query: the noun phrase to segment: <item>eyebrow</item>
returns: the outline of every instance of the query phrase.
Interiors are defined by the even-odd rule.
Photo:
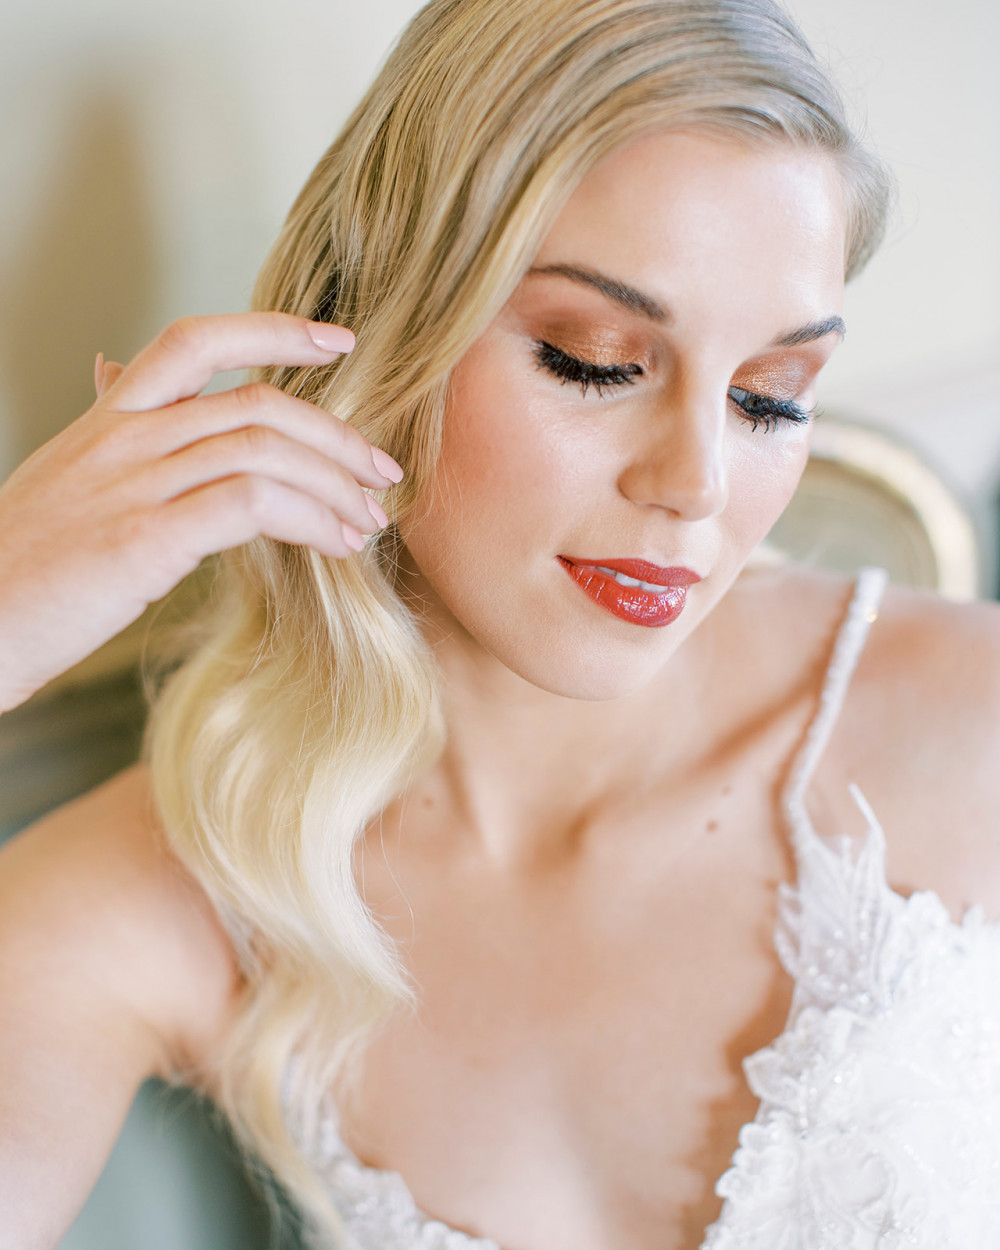
[[[554,275],[564,277],[597,290],[608,298],[629,310],[657,322],[667,322],[670,318],[669,313],[658,301],[623,282],[586,268],[568,264],[552,264],[546,266],[534,267],[528,271],[528,275]]]
[[[659,323],[667,323],[671,318],[667,309],[654,298],[619,280],[581,266],[559,263],[531,268],[527,275],[549,275],[560,276],[593,289],[632,312]],[[813,341],[835,332],[842,337],[846,334],[846,325],[840,316],[834,315],[807,324],[777,337],[772,342],[773,346],[794,346]]]
[[[773,342],[773,346],[793,346],[819,339],[830,333],[836,332],[843,338],[846,334],[846,325],[840,316],[834,315],[825,319],[809,323],[795,330],[783,335],[778,336]]]

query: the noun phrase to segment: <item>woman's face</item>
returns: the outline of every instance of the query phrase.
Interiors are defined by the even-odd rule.
[[[436,641],[506,667],[543,690],[598,700],[626,695],[649,681],[722,596],[787,503],[804,467],[816,376],[841,338],[845,215],[842,182],[830,158],[786,145],[757,150],[695,133],[667,132],[632,142],[589,175],[567,203],[510,302],[454,370],[439,465],[402,530],[406,582],[423,598]],[[625,569],[648,586],[622,584],[609,566],[633,559],[660,569]]]

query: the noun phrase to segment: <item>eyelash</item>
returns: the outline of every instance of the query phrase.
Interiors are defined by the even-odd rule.
[[[535,343],[535,357],[539,366],[558,377],[562,383],[574,382],[580,385],[585,396],[589,386],[593,386],[599,396],[603,395],[602,388],[606,386],[631,385],[636,377],[642,374],[642,368],[637,364],[603,366],[577,358],[544,341]]]
[[[633,385],[635,378],[643,374],[641,366],[634,364],[602,366],[571,355],[545,341],[537,341],[534,352],[537,364],[543,369],[559,378],[562,383],[571,382],[578,383],[584,396],[591,385],[599,396],[603,396],[603,387]],[[774,429],[782,420],[796,425],[809,422],[813,411],[804,409],[792,401],[780,400],[731,386],[728,395],[751,423],[755,431],[761,424],[767,429]]]
[[[737,387],[730,387],[728,393],[747,418],[752,421],[752,427],[755,431],[762,423],[766,429],[773,429],[781,420],[795,425],[808,423],[814,410],[803,408],[793,402],[760,395]]]

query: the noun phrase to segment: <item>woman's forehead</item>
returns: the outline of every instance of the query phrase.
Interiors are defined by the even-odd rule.
[[[787,144],[757,148],[690,132],[670,132],[645,137],[620,150],[585,177],[551,227],[531,266],[525,288],[540,275],[561,275],[602,293],[612,303],[628,306],[638,315],[665,322],[684,304],[717,298],[725,290],[751,307],[759,302],[771,306],[785,330],[838,313],[842,299],[846,218],[843,182],[834,160],[826,155]]]
[[[653,247],[657,256],[688,255],[691,242],[700,244],[699,252],[710,253],[752,244],[761,248],[777,237],[792,243],[810,242],[818,249],[830,240],[842,245],[846,221],[844,187],[836,165],[830,156],[789,144],[758,148],[683,131],[648,136],[625,147],[591,171],[574,191],[539,249],[536,265],[558,260],[551,251],[577,245],[625,256],[632,252],[647,256]]]

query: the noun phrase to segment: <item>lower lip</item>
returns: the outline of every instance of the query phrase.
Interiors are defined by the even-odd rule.
[[[614,577],[590,566],[574,564],[560,556],[559,561],[576,583],[593,601],[616,617],[645,627],[661,627],[673,623],[684,609],[688,586],[666,587],[663,591],[650,592],[637,587],[629,587],[619,584]]]

